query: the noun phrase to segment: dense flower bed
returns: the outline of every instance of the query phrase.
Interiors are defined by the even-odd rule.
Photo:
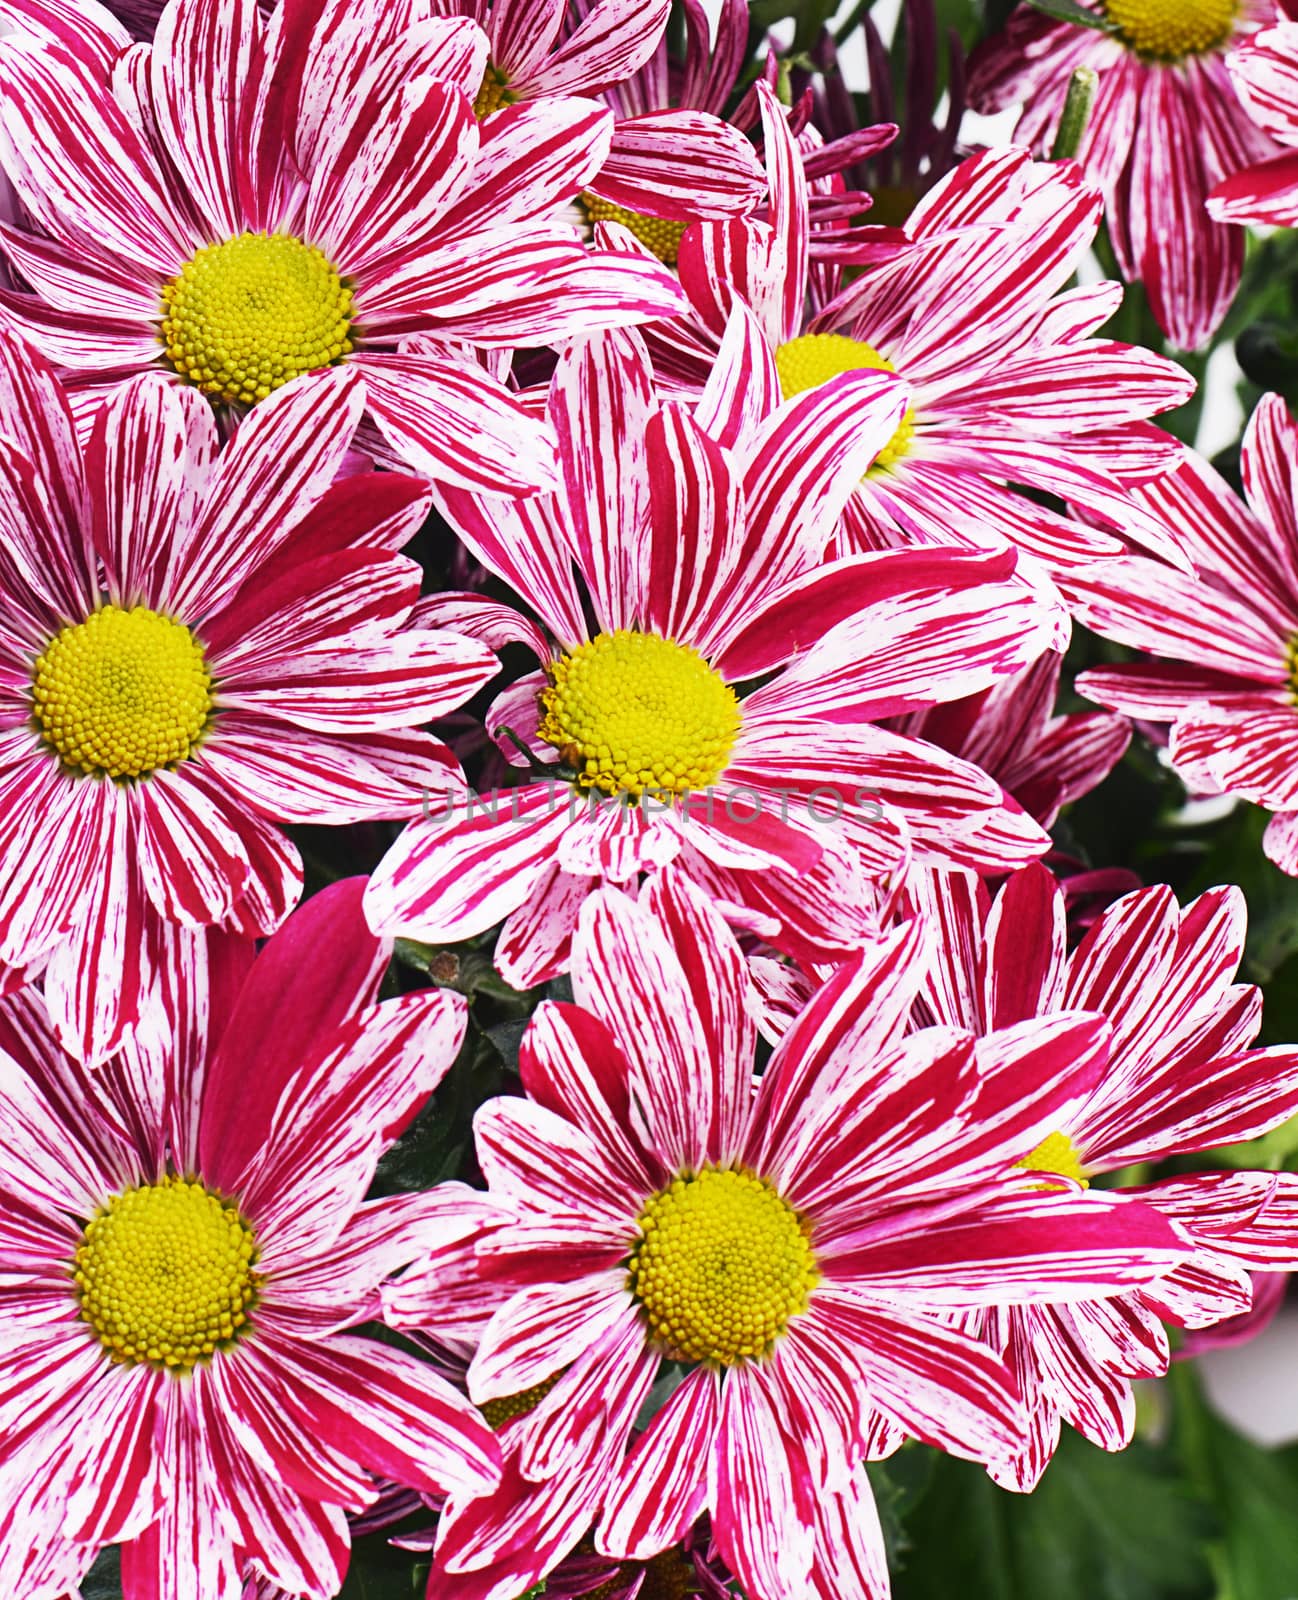
[[[1205,1402],[1195,1356],[1254,1338],[1278,1312],[1298,1254],[1298,625],[1298,246],[1298,25],[1275,0],[1067,0],[951,5],[905,0],[892,40],[870,7],[818,0],[205,0],[0,0],[0,1581],[11,1600],[677,1600],[1286,1599],[1298,1567],[1298,1464],[1237,1434]],[[1242,442],[1208,462],[1193,443],[1231,426],[1230,339],[1241,364]]]

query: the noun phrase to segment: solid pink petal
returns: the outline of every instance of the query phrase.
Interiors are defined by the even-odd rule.
[[[1066,945],[1066,923],[1063,896],[1049,870],[1034,863],[1011,877],[997,897],[987,921],[983,1011],[988,1029],[998,1028],[1064,1008],[1064,961]],[[970,973],[970,980],[977,982],[976,974]]]
[[[202,1113],[199,1151],[202,1168],[216,1177],[218,1169],[233,1178],[264,1145],[283,1089],[303,1063],[318,1058],[347,1019],[374,1001],[390,954],[387,946],[369,933],[359,912],[364,880],[355,877],[329,886],[312,896],[259,955],[239,992],[208,1075]]]

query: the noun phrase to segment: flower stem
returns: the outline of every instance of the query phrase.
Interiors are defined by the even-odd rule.
[[[1088,123],[1099,83],[1098,73],[1088,67],[1078,67],[1071,75],[1065,102],[1051,153],[1051,159],[1057,161],[1071,159],[1076,156]]]

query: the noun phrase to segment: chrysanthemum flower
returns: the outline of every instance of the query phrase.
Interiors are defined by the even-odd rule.
[[[592,252],[555,215],[600,168],[613,120],[599,105],[574,99],[538,101],[479,124],[472,107],[486,65],[487,37],[469,20],[424,18],[416,1],[289,0],[264,25],[254,0],[171,0],[152,43],[129,54],[109,84],[49,39],[9,38],[0,45],[0,157],[43,236],[5,229],[3,248],[35,293],[0,297],[3,316],[68,373],[99,385],[154,366],[224,406],[245,409],[304,371],[343,364],[363,378],[366,415],[396,455],[427,475],[485,489],[525,491],[555,481],[549,433],[473,357],[473,350],[545,344],[596,327],[673,313],[680,293],[670,272],[621,253]]]
[[[492,50],[476,103],[478,114],[489,117],[501,108],[557,95],[601,98],[615,114],[611,143],[601,166],[576,202],[587,225],[612,221],[626,227],[660,260],[674,264],[681,233],[694,217],[738,215],[751,209],[761,197],[765,178],[749,140],[710,109],[695,109],[690,100],[674,101],[666,90],[646,103],[641,85],[627,82],[660,53],[670,10],[669,0],[605,0],[568,7],[559,0],[438,0],[437,10],[474,17],[488,33]]]
[[[848,547],[872,549],[908,543],[971,547],[1006,538],[1054,571],[1120,552],[1129,537],[1175,561],[1178,545],[1165,527],[1133,506],[1120,472],[1142,477],[1166,470],[1170,452],[1149,435],[1132,437],[1128,424],[1185,401],[1194,388],[1188,373],[1150,351],[1090,337],[1121,300],[1116,283],[1065,289],[1098,224],[1101,198],[1072,164],[1032,163],[1023,150],[996,151],[966,160],[932,188],[907,221],[909,247],[845,285],[841,269],[811,260],[807,181],[796,144],[773,96],[760,85],[771,197],[770,219],[694,224],[682,241],[680,273],[695,315],[648,330],[656,370],[684,393],[697,393],[711,371],[735,294],[751,308],[755,326],[746,352],[755,405],[802,394],[848,370],[894,370],[910,387],[910,408],[847,505],[843,533]],[[1071,521],[1021,492],[1024,487],[1066,499],[1109,533]]]
[[[599,877],[622,880],[676,858],[712,892],[786,948],[812,956],[843,953],[870,935],[865,879],[896,869],[910,852],[992,868],[1039,856],[1048,840],[1029,818],[1003,807],[999,788],[973,765],[872,725],[872,719],[968,692],[1022,665],[1058,636],[1054,604],[1012,577],[1013,551],[975,556],[898,551],[821,563],[822,551],[850,487],[897,427],[906,397],[890,375],[855,372],[756,421],[742,414],[749,379],[738,336],[697,413],[654,406],[643,345],[629,332],[574,346],[561,360],[550,395],[567,492],[512,504],[448,490],[439,505],[476,555],[528,604],[538,622],[478,595],[436,597],[422,613],[495,644],[521,639],[542,665],[502,694],[488,720],[504,744],[517,739],[544,763],[531,781],[411,825],[375,872],[366,905],[376,927],[438,942],[465,939],[508,917],[495,954],[510,981],[527,985],[561,968],[578,905]],[[734,448],[724,449],[700,426],[709,417]]]
[[[752,1001],[741,952],[714,908],[673,870],[654,877],[638,903],[608,888],[586,902],[572,958],[574,1005],[543,1003],[524,1038],[520,1060],[526,1097],[492,1100],[476,1115],[477,1154],[494,1202],[517,1217],[478,1246],[485,1273],[514,1293],[488,1325],[469,1372],[470,1395],[480,1404],[554,1384],[512,1428],[520,1471],[538,1483],[570,1472],[598,1482],[604,1505],[595,1548],[619,1560],[644,1560],[678,1542],[706,1510],[721,1556],[753,1600],[886,1592],[886,1568],[862,1460],[894,1450],[905,1432],[978,1460],[998,1454],[1025,1424],[998,1359],[947,1323],[950,1313],[983,1305],[1090,1298],[1167,1272],[1183,1255],[1179,1232],[1146,1206],[1104,1195],[1046,1193],[1009,1169],[1091,1091],[1103,1060],[1103,1022],[1086,1016],[1025,1025],[980,1043],[945,1027],[902,1037],[922,964],[914,925],[845,963],[783,1037],[754,1089]],[[628,1454],[621,1454],[651,1387],[674,1362],[687,1371]],[[509,1530],[496,1525],[456,1557],[455,1570],[487,1566],[508,1546]]]
[[[1073,70],[1088,66],[1099,74],[1099,90],[1076,158],[1105,195],[1109,233],[1125,279],[1143,282],[1156,318],[1175,345],[1196,349],[1215,332],[1236,294],[1244,258],[1244,236],[1211,219],[1204,204],[1213,186],[1241,168],[1279,153],[1280,147],[1251,121],[1227,70],[1226,54],[1246,33],[1276,18],[1275,0],[1083,0],[1099,21],[1098,27],[1079,26],[1020,4],[1003,32],[971,56],[968,96],[975,109],[992,113],[1021,102],[1026,105],[1013,137],[1044,154],[1055,136]]]
[[[1063,660],[1057,652],[1048,651],[1017,673],[999,680],[981,693],[902,718],[895,725],[899,731],[928,740],[973,763],[996,779],[1005,793],[1045,828],[1051,827],[1064,806],[1095,789],[1120,760],[1130,741],[1130,725],[1124,717],[1086,711],[1054,715]]]
[[[1180,911],[1170,889],[1159,886],[1129,895],[1103,911],[1076,950],[1067,953],[1064,896],[1047,871],[1035,865],[1013,876],[993,903],[974,879],[961,875],[933,876],[926,907],[935,927],[934,962],[917,1018],[980,1031],[1016,1026],[1066,1010],[1100,1013],[1114,1029],[1106,1072],[1041,1143],[1017,1151],[1017,1166],[1068,1180],[1069,1189],[1104,1173],[1256,1137],[1298,1111],[1298,1048],[1250,1049],[1261,1022],[1258,990],[1234,983],[1244,938],[1244,898],[1236,889],[1214,889]],[[1247,1310],[1251,1302],[1249,1271],[1286,1270],[1298,1262],[1298,1175],[1208,1172],[1125,1191],[1163,1212],[1196,1243],[1195,1254],[1162,1281],[1124,1296],[1063,1306],[999,1307],[985,1314],[984,1335],[1004,1353],[1022,1388],[1031,1426],[1018,1447],[991,1465],[998,1482],[1023,1491],[1034,1487],[1057,1444],[1063,1419],[1106,1450],[1122,1449],[1131,1439],[1136,1412],[1130,1379],[1165,1372],[1170,1350],[1160,1319],[1200,1328]]]
[[[1243,104],[1255,122],[1276,143],[1273,158],[1231,175],[1218,185],[1207,203],[1210,214],[1222,222],[1293,226],[1298,220],[1298,119],[1298,23],[1283,20],[1252,35],[1228,57],[1227,64]]]
[[[1276,813],[1265,834],[1266,854],[1289,874],[1298,874],[1298,498],[1298,428],[1278,395],[1264,397],[1249,423],[1241,450],[1246,506],[1202,459],[1187,449],[1177,472],[1136,491],[1146,507],[1174,527],[1199,570],[1196,579],[1136,557],[1102,564],[1069,580],[1066,589],[1081,618],[1099,633],[1151,654],[1155,661],[1096,669],[1079,676],[1078,689],[1091,698],[1142,720],[1171,723],[1170,759],[1195,789],[1236,794]]]
[[[82,1576],[103,1544],[121,1543],[123,1600],[232,1600],[249,1570],[308,1600],[331,1600],[349,1559],[346,1510],[368,1506],[387,1477],[433,1493],[487,1491],[500,1474],[497,1440],[472,1406],[419,1358],[349,1330],[374,1317],[380,1282],[415,1256],[462,1256],[491,1206],[459,1185],[390,1200],[364,1200],[380,1154],[416,1112],[454,1060],[466,1026],[464,1001],[442,990],[374,1004],[389,952],[361,924],[358,879],[315,895],[253,961],[250,944],[215,935],[172,972],[166,1017],[147,1042],[92,1075],[61,1051],[35,991],[0,1002],[0,1237],[6,1262],[0,1354],[0,1555],[8,1594],[52,1596],[30,1573],[59,1559]]]
[[[365,474],[332,484],[361,410],[360,386],[350,373],[313,375],[269,398],[222,453],[210,408],[198,394],[147,375],[121,387],[101,411],[83,461],[65,398],[48,366],[9,334],[0,341],[0,964],[45,964],[45,994],[65,1047],[94,1060],[112,1052],[139,1016],[153,971],[167,960],[168,927],[224,923],[248,935],[271,931],[298,900],[302,863],[280,824],[413,816],[431,793],[463,783],[450,752],[416,728],[459,704],[498,669],[489,650],[457,635],[403,628],[419,593],[419,567],[392,552],[417,529],[428,508],[426,485],[408,476]]]

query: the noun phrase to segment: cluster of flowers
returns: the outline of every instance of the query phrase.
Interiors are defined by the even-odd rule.
[[[351,1533],[423,1510],[433,1593],[482,1600],[552,1596],[882,1600],[889,1577],[867,1466],[920,1439],[1032,1489],[1068,1423],[1108,1450],[1131,1439],[1134,1381],[1166,1370],[1170,1337],[1249,1312],[1256,1273],[1298,1268],[1298,1175],[1213,1169],[1212,1148],[1258,1136],[1298,1111],[1298,1047],[1257,1048],[1259,995],[1240,983],[1243,897],[1140,888],[1079,919],[1093,877],[1049,871],[1050,824],[1122,757],[1134,718],[1171,726],[1169,759],[1192,785],[1265,805],[1268,854],[1298,874],[1298,429],[1277,396],[1258,407],[1243,449],[1248,505],[1152,421],[1194,387],[1171,359],[1094,336],[1122,297],[1118,283],[1068,287],[1108,208],[1118,258],[1183,345],[1205,338],[1231,299],[1245,220],[1298,221],[1298,30],[1263,0],[1109,0],[1100,33],[1025,10],[969,79],[975,101],[1035,94],[1025,144],[1049,138],[1070,69],[1094,59],[1103,102],[1078,164],[1010,148],[950,159],[898,225],[870,224],[845,175],[890,143],[888,125],[823,139],[809,120],[818,90],[783,105],[775,63],[740,97],[748,11],[726,2],[716,28],[687,0],[685,62],[667,48],[668,1],[180,0],[107,12],[90,0],[0,0],[0,162],[7,180],[0,355],[0,1571],[14,1600],[61,1600],[117,1544],[124,1600],[330,1600],[345,1579]],[[452,988],[382,989],[395,937],[441,945],[489,937],[497,972],[520,991],[551,984],[521,1038],[518,1088],[475,1116],[478,1186],[369,1198],[377,1166],[457,1060],[469,1008]],[[386,824],[377,869],[310,894],[291,827]],[[1080,681],[1104,710],[1051,715],[1073,618],[1147,656]],[[456,539],[457,590],[406,554],[434,511]],[[1169,188],[1169,149],[1196,173]]]

